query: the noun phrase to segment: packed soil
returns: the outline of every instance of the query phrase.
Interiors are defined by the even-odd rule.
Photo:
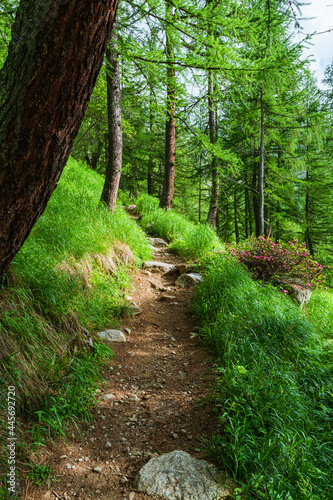
[[[38,487],[28,481],[23,497],[28,500],[51,499],[62,499],[148,500],[153,498],[133,488],[134,477],[141,467],[152,457],[175,450],[185,450],[198,459],[206,457],[203,450],[206,439],[213,434],[216,422],[206,398],[212,378],[209,357],[196,336],[196,322],[190,310],[192,289],[175,286],[176,275],[165,277],[160,273],[150,273],[142,269],[135,276],[131,297],[143,311],[138,315],[123,319],[119,328],[126,334],[127,342],[112,344],[116,355],[105,367],[104,374],[106,381],[101,388],[99,404],[93,411],[93,422],[83,426],[80,437],[69,435],[65,441],[54,442],[31,458],[41,464],[48,463],[53,470],[53,481]],[[158,249],[153,260],[175,264],[185,263],[182,259],[163,249]],[[93,471],[95,467],[100,467],[100,471]]]

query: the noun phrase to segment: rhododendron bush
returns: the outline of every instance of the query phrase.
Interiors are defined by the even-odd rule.
[[[322,266],[312,258],[306,247],[306,243],[299,243],[297,239],[286,243],[275,243],[269,238],[260,237],[255,239],[254,237],[236,246],[227,245],[227,250],[231,256],[247,267],[251,273],[253,278],[257,280],[269,281],[288,284],[295,284],[313,289],[324,285],[325,281],[324,268],[330,266]]]

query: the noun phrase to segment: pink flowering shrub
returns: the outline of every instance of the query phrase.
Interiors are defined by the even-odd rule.
[[[312,258],[306,247],[306,243],[300,243],[296,240],[285,243],[275,243],[269,238],[260,237],[255,239],[254,237],[236,246],[227,245],[226,247],[231,256],[247,267],[251,273],[254,279],[275,282],[295,284],[313,289],[323,285],[325,281],[324,268],[330,266],[322,266]],[[284,289],[283,292],[286,293],[289,291]]]

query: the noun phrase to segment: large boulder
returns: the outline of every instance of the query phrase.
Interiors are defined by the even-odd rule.
[[[178,286],[184,287],[187,285],[193,286],[194,285],[199,284],[203,281],[203,277],[198,273],[184,273],[179,276],[175,283]]]
[[[167,500],[219,500],[224,499],[231,493],[231,489],[227,486],[228,479],[224,473],[220,473],[216,467],[203,460],[196,459],[186,452],[178,450],[153,458],[142,467],[136,476],[134,482],[134,487],[139,490],[153,497],[161,497]]]

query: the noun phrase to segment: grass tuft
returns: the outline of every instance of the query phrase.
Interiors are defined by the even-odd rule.
[[[158,204],[158,200],[148,195],[140,195],[137,201],[138,210],[142,217],[141,225],[147,229],[150,234],[162,237],[171,242],[170,249],[188,258],[198,258],[203,256],[210,252],[222,250],[222,244],[213,229],[206,224],[197,225],[190,221],[184,216],[172,210],[168,211],[157,208]]]

